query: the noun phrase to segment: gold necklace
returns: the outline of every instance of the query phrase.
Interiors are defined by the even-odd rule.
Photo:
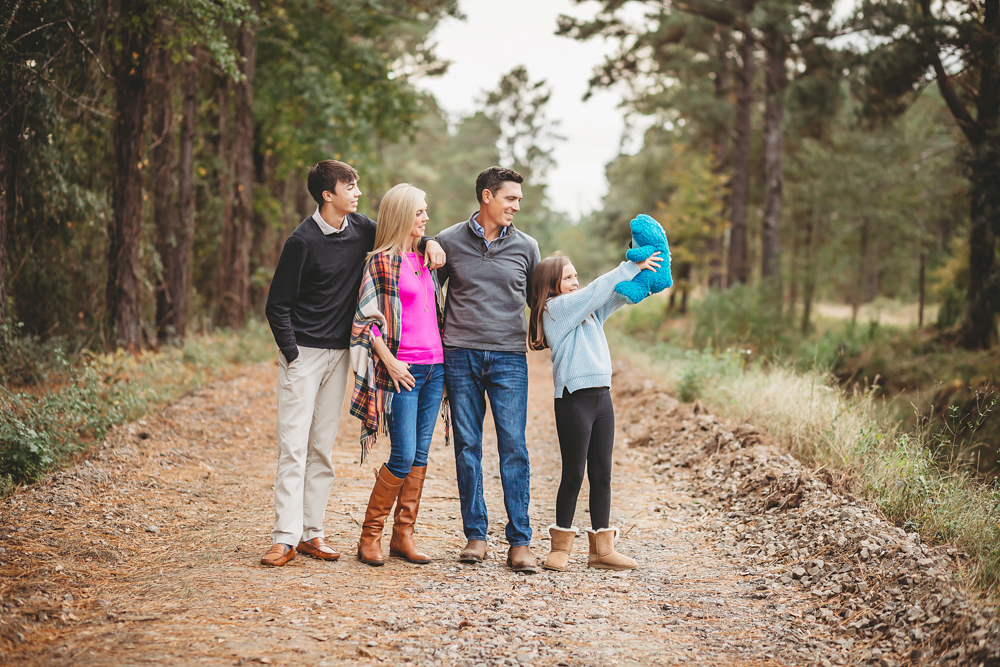
[[[420,269],[414,270],[407,257],[407,253],[403,251],[402,255],[404,260],[407,264],[411,271],[413,271],[414,275],[418,277],[422,275],[422,266]]]
[[[428,303],[427,290],[422,280],[418,280],[419,288],[423,295],[423,299],[424,303],[423,308],[424,312],[428,312]],[[422,266],[420,270],[414,270],[405,253],[401,253],[411,271],[419,278],[422,274]]]

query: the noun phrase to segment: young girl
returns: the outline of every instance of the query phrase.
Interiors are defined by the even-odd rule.
[[[634,569],[638,563],[614,550],[618,529],[610,527],[612,454],[614,442],[614,415],[610,392],[612,370],[610,353],[602,325],[610,315],[628,302],[614,291],[616,283],[630,280],[644,269],[656,271],[663,260],[656,253],[639,264],[627,261],[580,290],[576,269],[564,255],[543,259],[534,270],[530,300],[529,345],[534,351],[551,347],[555,392],[555,414],[562,461],[562,475],[556,502],[556,524],[549,527],[551,551],[542,567],[564,572],[577,530],[572,524],[585,470],[590,482],[590,508],[592,528],[588,529],[589,547],[588,567],[619,570]]]
[[[428,218],[425,192],[409,184],[398,184],[387,192],[380,203],[375,247],[367,262],[352,331],[351,361],[357,375],[350,413],[362,420],[362,463],[380,433],[390,435],[391,445],[389,460],[377,471],[358,546],[358,559],[371,566],[384,565],[381,541],[384,523],[395,502],[396,506],[389,554],[421,565],[432,559],[416,547],[413,534],[427,469],[428,452],[438,412],[442,406],[444,371],[440,330],[443,320],[442,302],[435,272],[428,270],[415,245],[423,235]]]

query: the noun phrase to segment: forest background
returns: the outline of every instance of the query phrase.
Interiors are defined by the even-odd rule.
[[[658,363],[685,400],[705,399],[735,417],[757,419],[802,455],[854,474],[891,516],[944,540],[980,532],[966,548],[990,564],[985,581],[1000,581],[999,421],[994,418],[1000,276],[995,237],[1000,233],[1000,0],[870,0],[836,5],[830,0],[588,0],[588,18],[562,17],[556,31],[567,40],[607,40],[616,48],[591,79],[591,90],[614,87],[625,92],[622,113],[648,127],[638,150],[620,155],[607,166],[608,192],[600,209],[576,219],[550,207],[545,186],[560,128],[547,115],[552,85],[515,66],[481,96],[477,112],[452,118],[415,82],[446,71],[430,37],[440,19],[461,16],[456,0],[3,0],[0,19],[0,491],[8,491],[77,455],[115,423],[131,418],[231,364],[274,354],[261,315],[272,272],[287,234],[316,208],[303,184],[308,166],[327,157],[349,161],[362,173],[362,210],[375,218],[382,192],[404,180],[428,191],[432,233],[466,218],[475,206],[472,179],[485,165],[511,166],[526,175],[525,202],[515,224],[538,240],[543,254],[563,250],[588,279],[620,261],[632,216],[645,211],[663,223],[671,242],[675,287],[615,320],[620,347]],[[841,434],[836,417],[792,428],[787,417],[736,394],[741,381],[785,386],[801,416],[812,410],[816,385],[836,393],[839,408],[861,420]],[[979,515],[949,513],[945,505],[972,497]],[[901,492],[884,481],[913,478]],[[870,460],[894,461],[871,472]]]

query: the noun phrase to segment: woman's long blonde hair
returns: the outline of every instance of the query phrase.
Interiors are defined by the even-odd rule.
[[[378,223],[374,245],[374,250],[370,253],[369,257],[377,253],[386,252],[393,254],[401,253],[406,239],[410,234],[414,224],[416,213],[426,200],[426,193],[418,188],[407,183],[399,183],[385,193],[379,205],[378,214]]]

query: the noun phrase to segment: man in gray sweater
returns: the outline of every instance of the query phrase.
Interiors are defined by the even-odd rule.
[[[531,277],[540,257],[537,241],[512,226],[513,217],[520,209],[522,175],[508,169],[492,166],[478,175],[476,189],[480,207],[470,218],[443,231],[436,238],[447,254],[447,264],[437,271],[440,283],[448,282],[443,336],[446,382],[454,430],[456,466],[464,530],[468,543],[459,556],[459,562],[478,563],[486,557],[488,520],[483,491],[482,460],[483,423],[488,396],[496,427],[501,477],[508,520],[505,531],[509,546],[507,564],[516,572],[535,573],[536,563],[529,546],[532,534],[528,511],[530,496],[530,470],[525,436],[528,380],[526,353],[527,324],[524,313]]]

